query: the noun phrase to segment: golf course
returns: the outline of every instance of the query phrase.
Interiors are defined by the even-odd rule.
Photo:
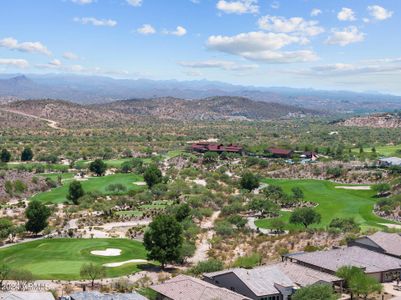
[[[107,186],[111,184],[121,184],[126,187],[127,191],[132,190],[138,190],[144,187],[135,184],[135,182],[143,181],[142,177],[138,175],[129,173],[127,174],[119,173],[111,175],[99,177],[91,177],[86,180],[81,181],[82,186],[85,192],[93,192],[97,191],[104,195],[112,195],[113,192],[107,190]],[[73,175],[70,173],[63,173],[62,176],[62,181],[63,185],[45,192],[34,195],[30,200],[38,200],[44,203],[62,203],[68,201],[66,197],[68,192],[69,184],[73,179]],[[49,177],[54,180],[58,177],[54,174],[50,174]],[[48,177],[47,174],[42,176]]]
[[[23,269],[31,271],[36,279],[42,279],[77,280],[82,279],[80,276],[80,269],[83,264],[92,263],[98,265],[103,265],[109,263],[117,263],[137,259],[146,260],[146,251],[141,242],[125,239],[41,239],[0,249],[0,262],[8,265],[14,269]],[[133,262],[114,267],[105,267],[107,278],[122,276],[140,271],[139,265],[147,263],[145,262],[137,263]],[[105,249],[116,249],[121,250],[120,255],[112,256],[95,255],[90,252],[95,251],[106,252]]]
[[[319,180],[291,180],[269,179],[264,179],[263,182],[274,185],[281,186],[285,192],[290,193],[293,187],[300,187],[304,193],[304,199],[319,205],[314,209],[321,214],[321,222],[310,227],[320,228],[324,228],[328,226],[332,219],[337,218],[353,218],[360,225],[362,229],[372,228],[385,228],[384,223],[397,224],[388,220],[383,219],[373,214],[372,210],[377,199],[374,192],[370,190],[346,189],[337,187],[342,186],[355,187],[355,185],[341,185],[329,181]],[[289,224],[289,219],[292,212],[286,211],[281,211],[279,219],[285,222],[287,230],[299,228],[300,225]],[[271,221],[274,219],[262,219],[255,221],[256,226],[263,228],[271,228]]]

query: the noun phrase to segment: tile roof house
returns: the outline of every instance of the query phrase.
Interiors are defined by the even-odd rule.
[[[365,248],[374,251],[401,258],[401,234],[396,233],[377,232],[371,235],[362,237],[355,240],[349,243],[350,246],[356,246]]]
[[[326,251],[307,252],[283,255],[284,260],[295,262],[327,273],[334,274],[340,268],[344,266],[354,266],[363,269],[365,273],[374,277],[381,282],[386,282],[391,281],[399,277],[401,273],[401,259],[397,258],[356,246],[346,247],[347,248],[334,249]]]
[[[291,158],[293,154],[293,151],[291,150],[276,148],[269,148],[265,150],[269,153],[274,157],[279,158]]]
[[[53,300],[55,299],[52,293],[48,292],[38,292],[18,291],[9,291],[5,292],[0,292],[0,299],[3,300]]]
[[[191,149],[192,151],[204,153],[205,152],[216,152],[221,153],[225,152],[242,154],[243,153],[243,149],[240,145],[230,144],[226,146],[222,145],[224,144],[219,144],[204,142],[199,142],[191,145]]]
[[[158,293],[157,299],[160,300],[226,300],[250,300],[250,299],[233,291],[224,288],[218,287],[205,281],[192,277],[184,275],[180,275],[160,284],[151,286],[151,288]]]
[[[341,282],[341,279],[335,276],[289,262],[285,262],[274,265],[263,266],[252,269],[248,269],[238,268],[204,274],[204,280],[219,286],[233,290],[252,299],[282,299],[286,300],[298,288],[312,284],[320,283],[321,284],[333,284],[336,282]]]
[[[83,292],[77,292],[70,295],[70,299],[73,300],[147,300],[147,298],[135,292],[129,293],[105,293],[105,294],[95,291],[87,291]]]

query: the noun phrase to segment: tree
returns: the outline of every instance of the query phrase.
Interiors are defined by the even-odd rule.
[[[69,186],[69,188],[67,196],[66,196],[68,200],[72,201],[75,205],[79,204],[79,198],[81,198],[85,193],[81,184],[79,181],[74,180]]]
[[[381,197],[387,193],[391,188],[389,184],[387,183],[380,183],[372,186],[372,190],[376,192],[379,198],[380,197]]]
[[[94,286],[94,281],[97,279],[99,279],[105,276],[105,268],[99,265],[96,265],[92,263],[88,263],[90,264],[83,264],[81,267],[80,272],[80,276],[84,278],[89,278],[91,279],[91,283],[92,289]]]
[[[6,163],[10,161],[11,159],[11,154],[7,149],[3,149],[1,152],[0,157],[1,162]]]
[[[105,173],[107,169],[107,165],[100,159],[96,159],[95,161],[91,162],[89,166],[89,170],[94,173],[98,176],[103,176]]]
[[[276,218],[271,221],[271,227],[276,233],[280,233],[284,232],[285,227],[286,223],[283,221],[277,218]]]
[[[191,208],[190,207],[187,203],[183,203],[183,204],[177,206],[175,210],[175,217],[178,222],[181,222],[189,216],[191,212]]]
[[[294,210],[290,217],[290,223],[295,224],[303,224],[306,228],[310,225],[316,223],[320,223],[321,219],[321,215],[315,211],[311,208],[306,207],[304,208],[299,208]]]
[[[248,173],[244,173],[240,181],[240,185],[242,189],[246,189],[250,191],[251,191],[259,187],[260,183],[259,182],[259,178],[255,175],[253,173],[247,172]]]
[[[334,300],[339,298],[334,294],[333,288],[329,285],[323,284],[313,284],[315,285],[310,285],[297,290],[296,291],[291,297],[292,300]]]
[[[249,204],[248,206],[250,210],[260,213],[261,217],[265,217],[267,215],[272,216],[277,214],[279,209],[277,205],[273,202],[267,199],[264,199],[260,197],[255,197],[257,198],[252,199]]]
[[[206,152],[203,157],[203,161],[206,163],[213,163],[217,161],[219,156],[218,153],[214,152],[209,152],[211,151],[207,152]]]
[[[293,187],[291,190],[293,194],[293,197],[298,200],[302,200],[304,198],[304,194],[302,190],[298,187]]]
[[[147,184],[149,188],[152,188],[154,185],[162,182],[162,172],[154,165],[150,165],[145,171],[143,177],[144,175],[144,179]]]
[[[181,257],[183,241],[183,231],[181,225],[174,217],[167,215],[159,215],[151,222],[144,236],[144,245],[148,253],[148,258],[151,260],[156,260],[160,262],[163,270],[166,263],[171,262],[178,261]]]
[[[28,220],[25,225],[27,231],[28,231],[32,232],[36,234],[40,232],[45,228],[47,227],[48,223],[47,219],[48,219],[51,214],[50,209],[37,200],[35,200],[30,202],[27,208],[25,213]]]
[[[382,292],[382,286],[376,279],[365,274],[360,268],[352,266],[344,266],[339,269],[336,273],[337,276],[345,280],[346,285],[349,289],[351,293],[351,300],[354,294],[358,295],[363,295],[366,299],[368,295],[374,292]]]
[[[25,148],[24,149],[21,154],[21,161],[31,161],[33,158],[33,150],[32,152],[31,148],[27,147]]]

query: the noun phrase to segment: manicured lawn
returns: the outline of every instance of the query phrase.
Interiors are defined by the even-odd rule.
[[[401,145],[387,145],[383,146],[376,146],[376,153],[377,153],[381,156],[391,157],[389,156],[401,157]],[[364,152],[370,153],[371,151],[372,153],[372,148],[370,147],[366,148],[364,148]],[[359,154],[359,148],[351,150],[354,152],[358,152]]]
[[[129,161],[133,159],[131,158],[120,158],[122,159],[117,159],[103,160],[106,164],[108,168],[120,168],[123,163]],[[75,168],[82,169],[87,168],[92,161],[90,160],[78,160],[80,161],[76,161],[74,165]],[[145,163],[150,163],[153,161],[149,158],[144,158],[141,160]]]
[[[106,187],[111,184],[122,184],[127,187],[127,190],[138,190],[144,188],[133,183],[144,179],[140,176],[135,174],[114,174],[112,175],[105,176],[99,177],[92,177],[85,181],[81,181],[81,183],[85,192],[92,192],[97,191],[105,195],[109,195],[114,194],[106,190]],[[61,203],[67,201],[66,196],[68,192],[69,184],[68,176],[66,174],[67,179],[64,183],[63,186],[52,189],[52,190],[37,194],[30,199],[32,200],[38,200],[47,203]]]
[[[8,248],[0,249],[0,263],[4,263],[15,269],[25,269],[31,271],[36,279],[47,279],[76,280],[80,279],[79,271],[83,263],[93,263],[98,265],[102,265],[106,263],[119,262],[135,259],[146,259],[146,251],[141,242],[124,239],[45,239],[16,245]],[[110,268],[106,268],[106,277],[115,277],[129,274],[140,271],[138,264],[130,263],[120,267]],[[94,250],[104,250],[108,248],[122,249],[121,255],[112,257],[100,256],[92,255],[90,252]]]
[[[263,182],[281,186],[287,193],[291,193],[291,188],[296,186],[302,189],[305,196],[305,200],[320,204],[314,209],[321,214],[322,219],[320,224],[311,226],[312,227],[325,227],[330,223],[333,218],[342,217],[342,218],[351,217],[355,219],[360,224],[363,229],[370,227],[383,228],[379,223],[395,223],[375,216],[372,211],[376,198],[374,198],[374,192],[369,190],[355,190],[337,189],[334,187],[340,185],[328,181],[318,180],[287,180],[267,179]],[[265,228],[271,228],[271,219],[262,219],[255,222],[258,227]],[[288,224],[289,219],[291,213],[283,210],[279,218]],[[286,229],[295,228],[299,226],[289,224]]]

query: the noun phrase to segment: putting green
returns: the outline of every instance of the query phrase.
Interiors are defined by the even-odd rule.
[[[129,190],[139,190],[144,188],[133,183],[144,179],[140,176],[135,174],[115,174],[111,175],[105,176],[99,177],[92,177],[87,180],[81,182],[83,188],[85,192],[92,192],[97,191],[105,195],[111,195],[116,193],[114,193],[106,190],[107,186],[111,184],[122,184]],[[38,200],[45,203],[60,203],[68,201],[66,197],[68,192],[69,184],[71,182],[72,178],[66,174],[62,175],[65,180],[62,186],[52,189],[52,190],[37,194],[30,199],[33,200]],[[54,177],[54,174],[51,175]]]
[[[85,263],[93,263],[98,265],[102,265],[106,263],[121,262],[133,259],[146,259],[146,251],[141,242],[125,239],[44,239],[40,240],[19,244],[6,248],[0,249],[0,263],[4,263],[15,269],[25,269],[31,271],[36,279],[47,279],[76,280],[81,279],[80,274],[80,268]],[[106,277],[116,277],[134,273],[140,271],[137,263],[129,263],[120,267],[106,268]],[[97,250],[105,250],[109,248],[122,249],[120,256],[102,256],[92,255],[90,251]]]
[[[290,180],[266,179],[262,181],[267,183],[281,186],[286,193],[291,193],[291,188],[296,187],[301,188],[304,193],[306,201],[311,201],[319,205],[314,209],[322,215],[321,224],[310,226],[320,228],[325,227],[335,218],[345,218],[352,217],[364,229],[373,227],[378,228],[385,228],[380,223],[398,224],[375,216],[372,211],[377,198],[374,198],[374,192],[370,190],[360,190],[338,189],[334,187],[339,185],[329,181],[317,180]],[[279,218],[287,224],[287,229],[298,228],[299,226],[288,224],[290,215],[291,213],[286,211],[282,211]],[[271,223],[272,219],[262,219],[255,222],[256,226],[263,228],[271,228]]]

